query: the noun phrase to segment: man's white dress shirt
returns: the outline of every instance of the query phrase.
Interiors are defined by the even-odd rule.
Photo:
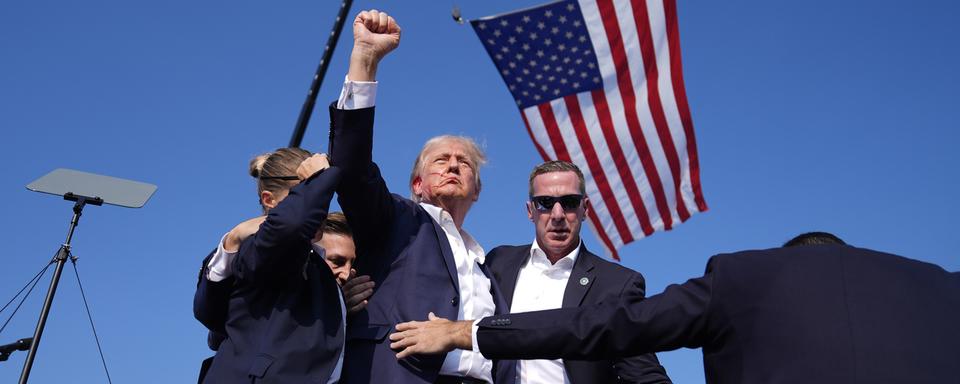
[[[527,261],[521,266],[514,291],[510,313],[517,313],[561,308],[565,290],[579,251],[579,246],[552,265],[535,239],[532,244]],[[570,383],[569,379],[566,374],[562,360],[518,360],[518,367],[520,384],[549,384]]]
[[[446,235],[455,260],[460,291],[460,302],[457,320],[476,319],[494,315],[495,305],[491,292],[491,282],[483,273],[479,266],[484,262],[485,253],[482,247],[464,230],[457,228],[450,214],[438,207],[424,203],[420,204],[441,227]],[[447,354],[440,371],[440,375],[463,376],[486,380],[492,383],[492,361],[484,358],[478,351],[466,351],[457,349]]]

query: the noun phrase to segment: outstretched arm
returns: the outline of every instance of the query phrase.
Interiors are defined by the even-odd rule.
[[[613,365],[614,370],[619,378],[621,383],[640,384],[671,384],[672,382],[668,376],[665,369],[660,363],[655,353],[648,353],[614,360]],[[622,288],[619,297],[645,297],[645,284],[643,276],[639,272],[635,272]]]
[[[636,296],[591,306],[493,316],[481,319],[475,340],[470,336],[472,325],[470,321],[452,322],[436,318],[425,322],[410,322],[398,324],[396,333],[390,335],[391,347],[400,351],[397,356],[401,358],[414,354],[435,354],[447,352],[455,348],[480,351],[485,357],[495,359],[611,359],[685,347],[694,348],[702,346],[709,336],[706,326],[707,313],[711,302],[711,274],[679,285],[672,285],[663,293],[646,299]]]
[[[625,297],[593,306],[497,316],[483,319],[479,324],[476,339],[479,349],[487,358],[529,359],[533,358],[556,359],[613,359],[641,354],[687,347],[693,348],[701,346],[705,337],[707,315],[711,300],[711,276],[709,275],[678,285],[669,286],[663,293],[644,299],[640,296]]]
[[[401,351],[395,356],[399,359],[418,354],[435,354],[446,353],[455,349],[473,350],[472,335],[473,320],[453,321],[437,317],[431,311],[428,315],[428,320],[423,322],[416,321],[401,323],[396,326],[397,332],[389,336],[391,341],[390,348]]]

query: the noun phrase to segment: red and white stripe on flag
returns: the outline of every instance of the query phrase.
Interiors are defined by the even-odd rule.
[[[472,24],[516,100],[529,133],[544,160],[565,160],[576,164],[584,173],[590,205],[589,224],[613,258],[618,259],[617,248],[659,230],[669,230],[707,207],[701,190],[695,138],[683,82],[675,0],[566,0],[504,15],[474,20]]]

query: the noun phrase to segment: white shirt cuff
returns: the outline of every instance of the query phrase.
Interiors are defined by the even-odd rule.
[[[479,322],[483,319],[481,318],[482,319],[477,319],[473,321],[472,328],[472,351],[478,353],[480,353],[479,346],[477,340],[477,335],[479,327]]]
[[[227,234],[225,234],[218,244],[217,249],[207,264],[208,272],[206,275],[207,280],[214,282],[218,282],[224,280],[232,275],[232,264],[237,254],[237,251],[229,252],[223,247]]]
[[[337,109],[346,110],[352,110],[373,107],[375,103],[378,82],[374,81],[352,81],[345,76],[343,87],[337,103]]]

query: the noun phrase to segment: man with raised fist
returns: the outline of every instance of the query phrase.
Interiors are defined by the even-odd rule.
[[[433,313],[451,319],[477,318],[507,312],[508,308],[483,264],[485,251],[461,225],[480,192],[479,168],[486,158],[472,139],[458,136],[439,136],[427,141],[415,162],[410,177],[411,199],[391,194],[372,158],[374,109],[377,67],[380,61],[400,43],[400,28],[392,17],[383,12],[372,10],[359,13],[353,24],[354,44],[347,76],[339,100],[330,107],[331,119],[330,146],[332,164],[342,168],[344,176],[337,190],[339,202],[353,230],[359,258],[357,268],[370,275],[377,287],[365,310],[353,315],[348,322],[346,348],[342,383],[512,383],[516,372],[513,361],[491,362],[476,351],[453,351],[449,353],[397,360],[386,336],[398,323]]]

